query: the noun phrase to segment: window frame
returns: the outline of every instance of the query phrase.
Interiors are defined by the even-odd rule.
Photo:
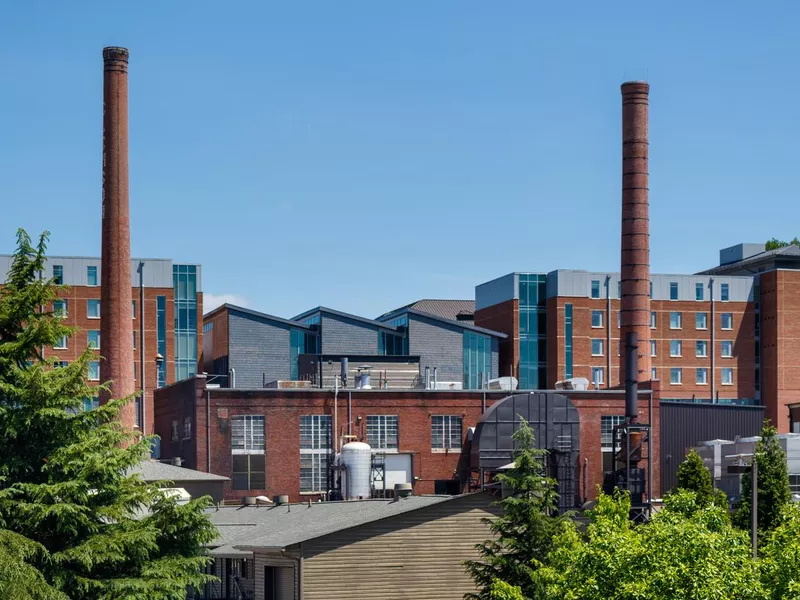
[[[696,373],[696,385],[708,385],[708,367],[698,367],[695,369]],[[699,376],[702,372],[704,375],[702,382]]]
[[[704,291],[705,287],[703,283],[700,283],[696,282],[695,287],[695,300],[698,301],[704,301]]]
[[[732,340],[720,340],[720,358],[734,358],[734,344]],[[729,353],[725,354],[725,348],[729,348]]]
[[[460,415],[432,415],[430,424],[431,442],[431,449],[433,453],[442,452],[460,451],[463,446],[463,417]],[[436,441],[439,434],[437,431],[437,419],[441,424],[440,445],[436,445]],[[457,421],[457,438],[454,434],[456,430],[454,424]],[[454,439],[458,440],[458,446],[453,444]]]
[[[721,313],[721,330],[726,331],[731,331],[734,329],[733,324],[734,320],[733,317],[733,313]],[[729,320],[728,326],[725,325],[726,316]]]
[[[101,300],[91,298],[87,300],[87,319],[96,320],[102,318],[102,313]],[[97,315],[92,315],[90,307],[95,306],[97,307]]]
[[[605,385],[605,381],[604,372],[605,371],[604,367],[591,367],[591,385]],[[596,376],[598,373],[600,376],[599,381]]]
[[[650,343],[650,356],[652,357],[656,357],[657,355],[657,340],[651,338]]]
[[[192,436],[192,420],[190,416],[185,416],[184,421],[183,440],[191,440]]]
[[[53,301],[53,312],[54,316],[61,318],[68,318],[68,300],[60,298]],[[63,310],[59,310],[59,306],[63,306]]]
[[[669,286],[669,301],[679,301],[679,287],[678,282],[670,282]],[[674,294],[672,293],[674,289]]]
[[[670,357],[682,357],[682,340],[670,340]],[[677,354],[673,350],[673,344],[677,344]]]
[[[602,310],[591,310],[591,329],[602,329],[604,321],[604,314]],[[595,324],[595,317],[599,317],[599,324]]]
[[[670,385],[682,385],[682,367],[670,367]],[[673,375],[677,373],[677,381],[673,381]]]
[[[653,330],[657,328],[657,312],[655,311],[650,311],[650,329]]]
[[[101,350],[101,343],[100,330],[87,330],[87,347],[96,350]],[[96,334],[97,343],[93,345],[92,339],[92,334]]]
[[[100,361],[88,361],[87,378],[88,381],[100,381]],[[96,373],[97,373],[96,377],[92,377],[92,373],[94,366],[92,365],[96,365]]]
[[[99,278],[98,267],[94,265],[88,265],[86,273],[87,273],[87,287],[97,287],[99,284]],[[94,283],[91,281],[94,280]]]
[[[730,289],[728,283],[720,283],[720,302],[728,302],[730,298]]]
[[[682,312],[672,311],[670,314],[670,330],[678,330],[682,329]],[[677,325],[673,325],[673,319],[677,316]]]
[[[734,371],[733,367],[723,367],[721,370],[721,385],[730,386],[734,386]],[[728,381],[725,380],[726,373],[730,375],[730,377]]]
[[[318,415],[302,415],[299,422],[300,450],[300,494],[320,494],[328,490],[328,471],[332,455],[332,415]],[[303,484],[310,480],[310,486]],[[310,470],[310,475],[303,473]]]
[[[394,453],[399,452],[399,415],[395,414],[380,414],[376,415],[367,415],[366,422],[366,436],[367,442],[375,452]],[[393,420],[394,426],[394,446],[389,445],[391,438],[391,429],[389,424],[389,420]]]
[[[600,299],[601,295],[600,294],[601,285],[600,287],[600,280],[591,280],[590,289],[590,299]]]
[[[69,336],[63,334],[59,339],[57,343],[53,345],[53,350],[63,350],[68,349],[68,340]]]
[[[708,312],[696,312],[695,323],[695,330],[706,331],[708,328]],[[703,327],[699,326],[698,319],[702,314]]]
[[[708,340],[696,340],[696,351],[695,358],[708,358]],[[701,344],[703,349],[703,354],[700,353]]]
[[[604,340],[600,338],[591,338],[591,356],[595,357],[599,357],[604,356]],[[596,346],[599,347],[599,351],[600,352],[596,351]]]

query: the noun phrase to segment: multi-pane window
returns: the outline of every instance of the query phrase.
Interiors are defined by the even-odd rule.
[[[670,329],[681,329],[682,325],[682,313],[678,312],[670,312]]]
[[[398,449],[398,417],[395,415],[367,415],[367,442],[374,450],[389,451]]]
[[[471,331],[464,331],[462,338],[463,362],[463,383],[464,389],[477,389],[481,388],[481,381],[485,386],[492,375],[492,339],[488,336]]]
[[[670,357],[680,357],[682,354],[682,340],[670,340]]]
[[[732,313],[721,313],[721,328],[724,330],[733,330],[733,317]]]
[[[704,340],[697,340],[696,343],[696,357],[707,357],[707,352],[708,342]]]
[[[701,301],[704,300],[704,284],[702,283],[696,283],[695,287],[696,299],[697,301]]]
[[[604,368],[600,367],[592,367],[592,383],[595,384],[600,385],[604,383]]]
[[[87,266],[87,286],[98,286],[98,279],[97,266]]]
[[[670,282],[670,300],[678,300],[679,292],[678,283],[676,282]]]
[[[68,339],[66,335],[64,335],[57,339],[57,340],[54,344],[53,348],[56,349],[66,349],[68,346]]]
[[[64,283],[63,276],[63,265],[53,265],[53,276],[54,284],[58,285],[62,285]]]
[[[591,350],[592,356],[601,356],[605,353],[603,351],[604,349],[604,341],[601,339],[591,339]]]
[[[657,341],[655,340],[650,340],[650,356],[654,358],[657,354]]]
[[[650,315],[650,328],[655,330],[656,326],[656,312],[651,310]]]
[[[433,450],[457,450],[461,448],[462,440],[462,416],[439,416],[433,415],[431,422],[431,446]]]
[[[701,385],[706,385],[708,382],[708,369],[704,367],[702,368],[696,368],[696,384]]]
[[[232,470],[233,490],[247,490],[262,489],[266,488],[265,477],[265,439],[264,416],[250,415],[232,417],[232,427],[231,425]]]
[[[101,309],[100,300],[96,299],[88,299],[87,302],[87,317],[93,319],[100,318],[101,314]]]
[[[564,344],[565,352],[565,378],[570,379],[573,374],[573,306],[570,302],[564,305],[564,332],[565,340]]]
[[[87,333],[87,339],[88,347],[96,349],[100,349],[100,330],[89,330]]]
[[[722,385],[733,385],[733,368],[722,368],[721,377],[721,381]]]
[[[729,284],[725,283],[722,283],[720,287],[721,295],[721,301],[725,302],[729,301]]]
[[[184,417],[184,429],[183,438],[186,440],[191,439],[192,435],[192,422],[191,417]]]
[[[670,384],[675,385],[680,385],[682,382],[682,368],[670,368]]]
[[[598,280],[592,280],[591,283],[591,298],[597,299],[600,298],[600,281]]]
[[[59,317],[66,318],[68,314],[68,305],[67,300],[57,300],[53,302],[53,309],[54,315]]]
[[[100,381],[100,361],[90,361],[88,364],[88,381]]]
[[[175,369],[175,379],[180,380],[196,375],[198,346],[197,333],[197,290],[198,274],[196,265],[173,265],[174,311]]]
[[[178,441],[179,439],[179,422],[176,420],[172,420],[171,425],[171,440],[174,441]]]
[[[591,326],[594,328],[603,328],[603,312],[599,310],[593,310],[591,313]]]
[[[707,330],[707,313],[703,312],[697,312],[696,315],[696,330]]]
[[[331,415],[309,415],[300,417],[300,492],[321,492],[328,490],[328,472],[331,453]]]
[[[733,357],[733,341],[729,340],[722,340],[721,343],[721,357],[725,358],[729,358]]]
[[[613,430],[615,426],[623,425],[625,417],[621,415],[605,415],[601,417],[601,444],[602,448],[611,450],[613,443]]]

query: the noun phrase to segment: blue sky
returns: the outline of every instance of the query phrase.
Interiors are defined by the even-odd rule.
[[[130,47],[130,158],[133,255],[202,263],[206,294],[233,297],[253,308],[287,317],[319,304],[371,316],[422,297],[471,298],[476,284],[514,270],[546,271],[558,268],[618,269],[619,261],[620,167],[620,82],[645,77],[651,84],[651,260],[655,272],[691,272],[714,265],[721,246],[800,235],[800,210],[796,181],[800,156],[798,11],[792,3],[699,2],[455,2],[190,2],[7,2],[0,12],[0,252],[11,252],[15,228],[52,231],[53,254],[99,255],[100,245],[102,46]]]

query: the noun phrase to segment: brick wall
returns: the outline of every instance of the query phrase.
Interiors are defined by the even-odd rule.
[[[475,311],[475,325],[481,327],[507,334],[507,338],[499,341],[498,376],[518,376],[519,350],[519,300],[511,299],[489,307]]]

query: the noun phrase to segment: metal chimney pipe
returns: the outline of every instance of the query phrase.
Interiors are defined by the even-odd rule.
[[[625,398],[626,420],[629,423],[635,423],[638,418],[638,380],[636,376],[638,372],[638,359],[639,355],[638,340],[637,332],[629,332],[626,337],[625,344],[625,356],[624,360],[626,377],[625,382]]]
[[[621,232],[621,317],[620,340],[627,343],[629,333],[636,333],[638,347],[643,349],[637,371],[632,377],[638,381],[649,381],[651,372],[650,345],[650,277],[649,254],[649,150],[648,131],[649,109],[649,85],[645,82],[626,82],[621,85],[622,101],[622,209]],[[620,382],[627,382],[626,361],[620,364]]]
[[[136,390],[133,371],[134,355],[131,339],[131,306],[132,300],[130,242],[128,145],[128,50],[120,47],[107,47],[103,49],[104,72],[103,88],[102,225],[101,264],[101,345],[104,359],[101,363],[101,381],[110,384],[110,391],[101,393],[101,402],[133,395]],[[135,404],[130,402],[120,410],[120,420],[125,428],[132,429],[136,424]]]

